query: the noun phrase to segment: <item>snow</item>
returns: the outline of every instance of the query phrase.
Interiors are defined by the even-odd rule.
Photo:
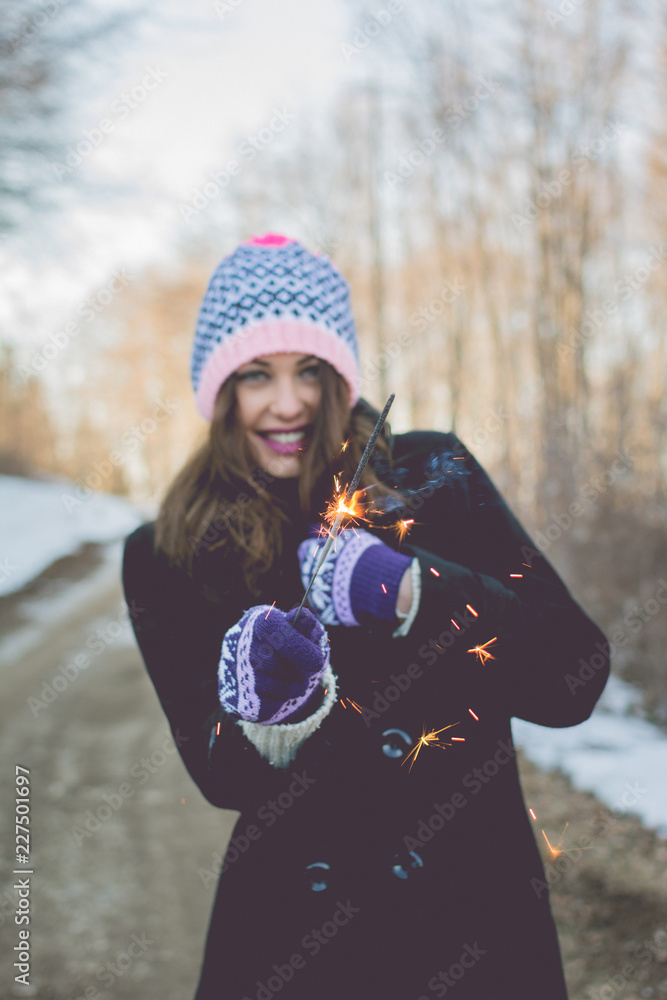
[[[638,690],[612,675],[590,719],[578,726],[562,729],[551,729],[513,718],[512,727],[515,742],[536,765],[545,770],[561,770],[576,788],[593,793],[619,816],[629,813],[637,814],[645,826],[656,831],[659,836],[667,838],[667,737],[651,724],[636,715],[641,696]]]
[[[0,476],[0,522],[4,528],[0,547],[0,596],[20,590],[56,560],[76,552],[84,543],[110,543],[122,539],[145,519],[138,510],[122,498],[95,491],[82,491],[73,483],[66,480],[44,481],[11,476]]]

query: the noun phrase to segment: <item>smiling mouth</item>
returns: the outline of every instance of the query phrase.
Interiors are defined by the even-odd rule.
[[[286,431],[256,431],[257,435],[261,438],[270,449],[280,454],[296,454],[303,451],[312,428],[310,425]]]

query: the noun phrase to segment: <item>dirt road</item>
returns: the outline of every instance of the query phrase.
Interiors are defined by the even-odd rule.
[[[0,651],[0,668],[3,674],[2,727],[0,735],[2,803],[0,830],[2,863],[0,901],[0,997],[31,996],[46,1000],[129,998],[145,1000],[189,1000],[194,993],[214,887],[210,877],[206,886],[198,869],[214,869],[214,854],[222,852],[238,815],[209,806],[185,771],[124,615],[117,558],[101,565],[80,582],[70,584],[59,609],[44,604],[44,616],[55,619],[11,632]],[[17,894],[11,887],[26,875],[13,876],[15,845],[15,764],[30,770],[30,925],[31,964],[29,989],[14,983],[19,926],[14,923]]]

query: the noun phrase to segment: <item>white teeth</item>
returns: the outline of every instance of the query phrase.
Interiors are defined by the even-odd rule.
[[[305,432],[301,430],[302,431],[296,431],[280,433],[272,433],[266,434],[266,437],[279,443],[289,444],[298,442],[305,437]]]

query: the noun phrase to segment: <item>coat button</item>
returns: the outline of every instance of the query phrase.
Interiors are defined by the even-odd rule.
[[[405,852],[393,855],[393,859],[392,871],[395,876],[403,880],[407,879],[413,871],[423,868],[423,861],[419,855],[413,851]]]
[[[407,752],[412,748],[414,742],[411,738],[405,731],[398,729],[387,729],[382,734],[383,740],[382,751],[385,756],[392,758],[404,757]]]
[[[323,862],[316,862],[306,866],[305,871],[307,888],[314,892],[320,892],[328,889],[328,873],[330,870],[330,864]]]

